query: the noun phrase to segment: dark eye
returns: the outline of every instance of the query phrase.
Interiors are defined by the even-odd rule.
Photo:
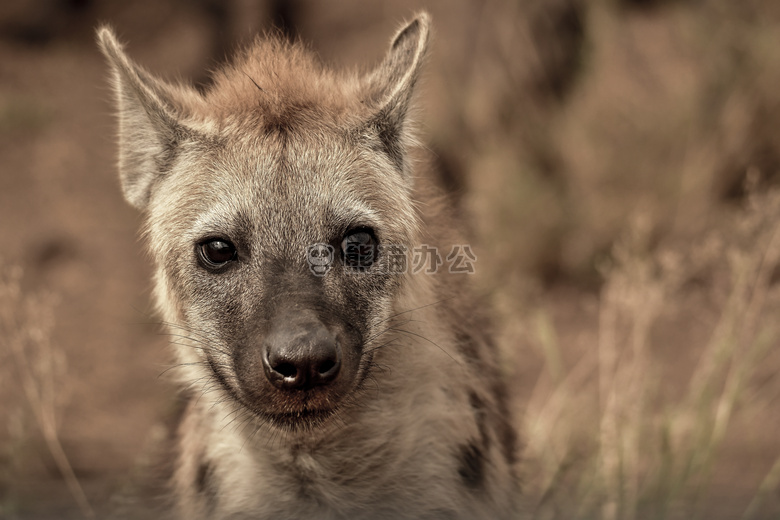
[[[348,267],[357,268],[367,268],[371,266],[376,259],[377,251],[377,241],[372,230],[367,228],[360,228],[347,233],[344,237],[341,244],[342,256],[344,262]]]
[[[223,266],[229,262],[236,259],[237,255],[236,249],[234,245],[228,241],[223,239],[210,239],[198,245],[198,256],[203,266],[210,269],[217,269]]]

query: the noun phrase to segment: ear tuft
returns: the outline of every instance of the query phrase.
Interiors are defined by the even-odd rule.
[[[387,55],[379,67],[368,76],[368,105],[374,110],[370,122],[375,129],[386,151],[402,172],[405,168],[405,141],[409,141],[406,129],[406,120],[413,93],[427,49],[430,32],[430,16],[422,11],[410,22],[402,27],[394,36]]]
[[[101,50],[111,61],[118,61],[123,54],[122,47],[117,38],[112,28],[106,24],[97,28],[97,39]]]

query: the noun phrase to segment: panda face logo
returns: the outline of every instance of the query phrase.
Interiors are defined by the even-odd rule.
[[[323,243],[318,243],[307,246],[306,251],[306,258],[311,272],[316,276],[324,276],[332,268],[332,264],[334,257],[334,248],[332,245]]]

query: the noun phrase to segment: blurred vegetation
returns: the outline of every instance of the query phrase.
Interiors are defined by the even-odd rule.
[[[551,283],[561,279],[598,285],[596,266],[637,209],[649,213],[652,236],[690,237],[700,233],[743,197],[742,184],[749,169],[757,169],[764,183],[774,183],[779,165],[777,127],[780,122],[777,88],[780,72],[777,6],[771,2],[600,2],[528,2],[502,8],[486,9],[483,48],[474,52],[473,88],[458,90],[461,127],[455,133],[468,140],[465,177],[481,229],[475,234],[490,244],[512,242],[497,260],[497,271],[517,270],[536,275]]]
[[[492,302],[526,442],[524,466],[527,508],[535,518],[776,518],[780,511],[780,384],[776,317],[780,308],[778,254],[780,143],[780,3],[775,0],[399,0],[319,2],[312,0],[140,0],[130,3],[108,0],[24,0],[0,5],[0,154],[20,148],[24,162],[4,161],[3,186],[33,198],[48,177],[85,175],[75,192],[89,192],[90,175],[106,175],[110,162],[91,163],[95,137],[110,126],[108,102],[68,109],[53,94],[75,95],[95,85],[78,84],[79,74],[105,69],[93,46],[93,31],[98,22],[110,22],[130,44],[130,52],[154,72],[208,86],[207,69],[220,64],[235,46],[273,25],[308,42],[327,61],[346,67],[378,60],[396,23],[420,8],[430,10],[437,31],[419,101],[420,136],[433,150],[435,170],[467,218],[479,261],[478,289]],[[10,381],[11,359],[21,360],[8,339],[0,344],[0,397],[9,396],[0,410],[0,517],[23,514],[13,478],[38,471],[29,452],[39,449],[75,491],[66,463],[51,462],[57,443],[56,429],[34,436],[41,412]],[[38,327],[28,303],[38,297],[4,278],[0,291],[18,291],[0,299],[0,316],[20,318],[26,325],[1,324],[6,339]],[[79,334],[52,338],[59,367],[97,347]],[[46,266],[92,251],[87,225],[75,218],[65,258],[55,257]],[[33,237],[50,232],[32,221],[16,236]],[[68,387],[67,373],[58,368],[43,379]],[[84,488],[93,504],[105,500],[105,488]],[[59,401],[45,410],[55,425],[65,407]],[[63,298],[84,297],[63,281]],[[105,431],[106,442],[122,442],[118,431]],[[67,153],[55,147],[48,161],[49,141],[68,145]],[[101,117],[102,128],[79,134]],[[27,353],[38,360],[42,342]],[[24,264],[28,274],[44,268]],[[79,275],[72,267],[60,277]],[[57,287],[57,270],[48,282]]]
[[[583,353],[570,367],[562,367],[563,349],[543,312],[532,336],[544,359],[545,370],[534,389],[524,420],[527,441],[524,470],[535,518],[772,518],[780,512],[777,493],[780,482],[780,450],[750,434],[752,428],[765,428],[766,415],[778,398],[777,316],[780,294],[774,278],[780,262],[780,191],[765,195],[751,194],[747,211],[724,228],[709,231],[691,244],[649,246],[649,220],[638,218],[613,247],[610,264],[603,266],[604,283],[599,294],[593,349]],[[734,473],[736,466],[719,464],[724,452],[734,451],[734,438],[738,445],[754,441],[766,458],[761,470],[741,481]],[[662,357],[669,336],[657,333],[682,319],[709,321],[700,340],[689,343],[690,333],[675,331],[674,347],[696,353],[693,363],[681,362],[686,353],[676,352],[673,361]],[[712,312],[686,311],[686,307],[703,299],[713,305]],[[676,380],[674,363],[682,363],[686,380]],[[728,438],[732,444],[723,450]]]

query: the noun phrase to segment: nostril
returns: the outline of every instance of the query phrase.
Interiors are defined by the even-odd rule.
[[[281,362],[272,367],[272,370],[280,374],[285,378],[295,377],[298,372],[297,368],[291,363],[287,363]]]
[[[336,362],[333,360],[324,360],[317,368],[317,372],[321,375],[325,375],[336,367]]]

